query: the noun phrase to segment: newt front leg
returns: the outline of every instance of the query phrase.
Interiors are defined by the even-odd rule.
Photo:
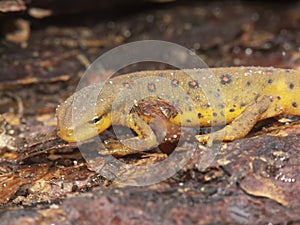
[[[138,136],[130,138],[123,140],[113,140],[105,141],[104,144],[105,148],[106,146],[106,150],[99,152],[102,154],[107,154],[107,153],[115,155],[122,156],[130,154],[133,154],[156,147],[158,145],[156,137],[150,126],[138,115],[135,113],[131,113],[133,114],[129,114],[127,119],[128,123],[128,127],[132,129],[137,135]]]

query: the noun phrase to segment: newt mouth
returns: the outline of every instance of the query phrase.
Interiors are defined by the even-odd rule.
[[[75,128],[66,128],[68,127],[62,128],[58,128],[58,129],[57,133],[59,137],[68,142],[75,142],[84,141],[89,139],[99,134],[98,128],[94,127],[83,126],[85,125]]]

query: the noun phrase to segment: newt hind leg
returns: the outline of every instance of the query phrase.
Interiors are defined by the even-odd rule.
[[[262,114],[267,111],[271,104],[269,96],[264,96],[259,100],[248,107],[243,111],[239,117],[232,121],[232,123],[227,125],[222,129],[217,131],[210,134],[196,135],[196,138],[199,142],[206,143],[211,146],[214,140],[219,141],[232,141],[232,140],[244,137],[249,133],[254,126],[259,120]]]

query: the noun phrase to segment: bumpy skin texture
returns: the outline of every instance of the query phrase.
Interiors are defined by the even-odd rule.
[[[225,68],[178,70],[144,71],[122,75],[109,80],[101,90],[99,85],[95,84],[82,89],[70,97],[57,108],[58,128],[58,135],[63,139],[69,142],[86,140],[104,131],[113,124],[126,126],[132,128],[138,136],[121,142],[133,149],[141,149],[145,150],[157,145],[155,136],[149,125],[150,117],[145,116],[141,117],[132,109],[140,100],[147,101],[166,101],[178,110],[167,117],[172,124],[190,127],[197,127],[222,125],[229,124],[213,135],[215,139],[228,141],[243,137],[250,131],[257,121],[283,114],[300,116],[300,71],[290,69],[280,69],[269,67],[230,67]],[[196,138],[201,142],[208,142],[210,135],[197,135]],[[97,96],[92,99],[87,96]]]

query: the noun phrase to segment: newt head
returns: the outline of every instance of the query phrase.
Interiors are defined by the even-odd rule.
[[[94,94],[92,89],[96,86],[89,86],[80,90],[68,98],[67,100],[57,107],[56,111],[57,123],[57,133],[59,137],[68,142],[72,142],[83,141],[93,137],[101,133],[105,130],[111,126],[111,113],[107,110],[109,107],[105,107],[106,101],[100,103],[104,104],[97,104],[98,98],[92,96],[100,96]]]

